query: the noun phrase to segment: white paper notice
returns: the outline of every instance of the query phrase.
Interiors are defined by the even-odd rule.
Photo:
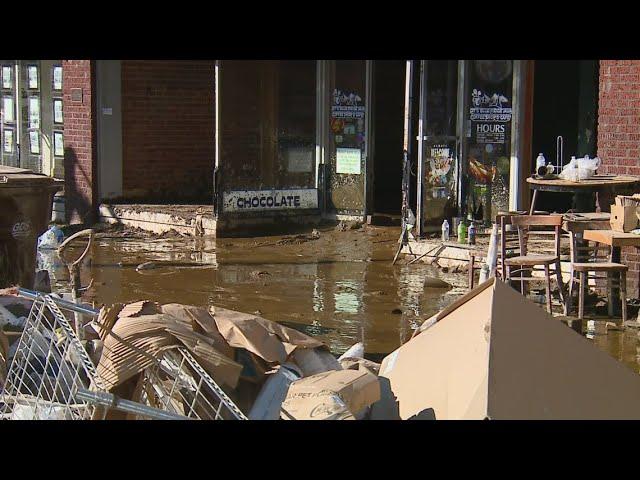
[[[337,148],[336,163],[336,173],[343,174],[361,174],[361,150],[352,148]]]

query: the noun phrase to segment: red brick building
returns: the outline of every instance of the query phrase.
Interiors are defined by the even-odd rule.
[[[602,173],[640,175],[640,60],[601,60],[599,71],[598,129],[597,144],[599,157],[603,160]],[[640,274],[640,257],[635,248],[623,249],[623,260],[629,267],[628,281],[631,287],[629,291],[634,297],[638,296],[638,278]]]

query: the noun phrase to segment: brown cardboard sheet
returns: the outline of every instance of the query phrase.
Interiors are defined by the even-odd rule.
[[[381,400],[372,407],[373,419],[413,418],[462,419],[640,419],[640,376],[621,363],[595,347],[592,343],[502,282],[493,280],[490,285],[483,284],[462,299],[433,325],[413,338],[384,359],[380,368]]]
[[[311,348],[324,347],[323,343],[307,335],[269,320],[257,316],[216,307],[212,307],[210,311],[214,318],[219,332],[231,347],[243,348],[253,353],[268,362],[273,363],[283,364],[296,348]]]
[[[303,378],[292,383],[282,406],[281,418],[285,419],[308,420],[333,420],[355,419],[354,415],[375,402],[380,398],[380,390],[377,377],[367,370],[334,370]]]
[[[136,311],[137,306],[125,310],[117,307],[104,309],[97,320],[109,330],[108,334],[98,328],[104,341],[103,351],[96,370],[109,389],[121,384],[151,366],[165,349],[185,345],[215,380],[235,388],[241,371],[242,366],[217,350],[218,345],[223,350],[230,348],[219,336],[201,334],[194,331],[191,318],[182,310],[170,307],[167,312],[176,312],[177,316],[166,313],[160,313],[148,315],[140,315],[140,310]],[[121,317],[116,315],[120,311],[125,311],[129,316]]]

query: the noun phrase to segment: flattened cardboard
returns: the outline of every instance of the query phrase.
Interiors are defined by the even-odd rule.
[[[380,389],[377,377],[369,371],[363,370],[340,370],[326,372],[303,378],[292,383],[282,406],[282,419],[309,420],[354,419],[354,414],[379,400],[380,396]]]
[[[283,364],[291,353],[298,347],[307,348],[324,347],[323,343],[313,338],[295,330],[281,325],[275,322],[253,315],[215,307],[210,312],[214,318],[219,332],[231,347],[244,348],[268,362],[273,363]]]
[[[179,316],[174,316],[169,313],[161,313],[150,315],[139,315],[142,308],[151,308],[149,302],[142,307],[140,302],[123,308],[119,305],[101,310],[97,323],[105,327],[98,329],[104,341],[102,354],[96,370],[110,390],[140,373],[145,369],[153,365],[164,350],[178,346],[185,346],[196,358],[202,366],[215,380],[234,388],[237,384],[242,366],[231,358],[221,353],[216,347],[229,348],[220,335],[207,336],[194,331],[192,317],[187,314],[189,308],[181,309],[171,305],[166,312],[174,312]],[[117,316],[123,311],[127,313],[126,317]]]
[[[469,294],[435,324],[406,343],[383,360],[380,373],[382,397],[372,408],[372,419],[397,418],[480,419],[640,419],[640,376],[627,367],[596,347],[592,343],[502,282],[491,279],[491,285],[483,284]]]

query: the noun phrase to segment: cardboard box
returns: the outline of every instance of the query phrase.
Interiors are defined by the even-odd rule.
[[[637,207],[631,206],[611,205],[611,211],[610,224],[613,230],[621,232],[629,232],[638,227]]]
[[[355,415],[380,399],[380,388],[377,377],[369,371],[363,370],[340,370],[326,372],[303,378],[292,383],[282,406],[281,418],[285,419],[306,420],[338,420],[355,419]]]
[[[490,279],[458,300],[434,325],[420,333],[384,359],[380,369],[381,400],[372,406],[371,419],[640,419],[640,376],[532,302],[500,280]]]

